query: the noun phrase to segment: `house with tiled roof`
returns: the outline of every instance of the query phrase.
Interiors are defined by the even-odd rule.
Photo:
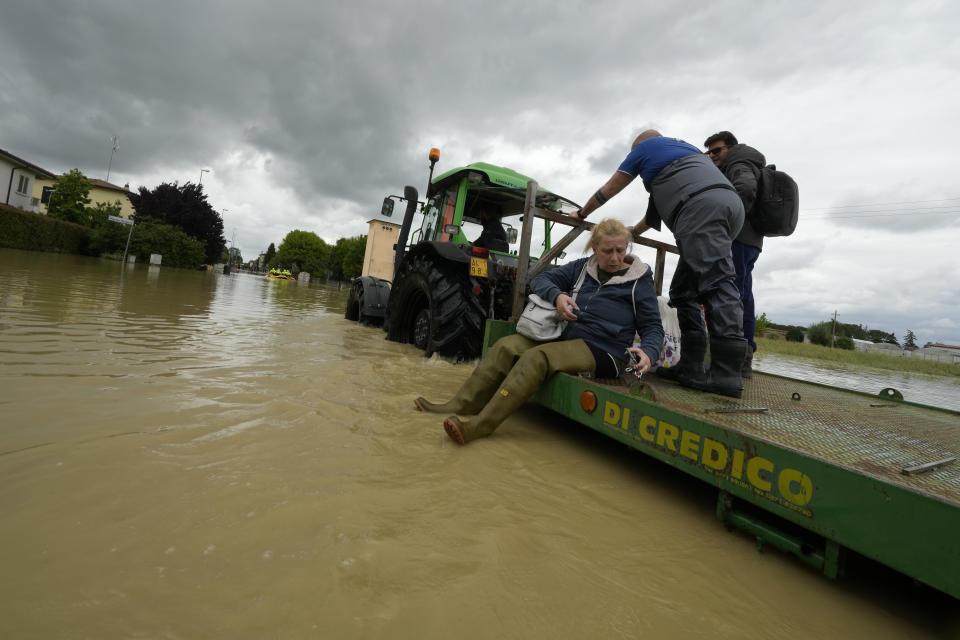
[[[28,211],[39,213],[45,213],[45,208],[41,208],[39,197],[35,195],[39,181],[43,180],[52,182],[57,176],[51,172],[46,170],[7,151],[0,149],[0,202]]]
[[[54,190],[54,184],[59,175],[31,163],[0,148],[0,179],[3,190],[0,194],[0,202],[28,211],[46,214],[50,196]],[[134,210],[129,197],[135,194],[129,190],[129,184],[121,186],[102,180],[88,177],[91,187],[89,194],[91,206],[101,203],[109,204],[118,203],[120,207],[120,216],[127,218],[133,218]]]
[[[89,194],[91,206],[101,203],[111,204],[116,202],[120,204],[120,216],[126,218],[132,218],[134,214],[134,210],[129,196],[133,195],[129,188],[129,183],[122,187],[99,179],[91,178],[87,178],[91,185],[91,189]]]
[[[960,364],[960,346],[941,343],[934,343],[926,345],[924,348],[918,350],[911,355],[915,357],[921,357],[925,359],[936,360],[942,362],[950,362],[956,364]]]

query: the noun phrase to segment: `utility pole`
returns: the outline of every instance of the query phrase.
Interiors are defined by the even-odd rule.
[[[210,171],[209,169],[201,169],[198,183],[198,187],[202,185],[202,180],[203,174]]]
[[[831,344],[831,348],[835,347],[834,346],[835,338],[836,320],[837,316],[837,312],[835,309],[832,326]]]

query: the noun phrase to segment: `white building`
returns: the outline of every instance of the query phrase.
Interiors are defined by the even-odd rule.
[[[44,212],[38,197],[33,197],[36,180],[56,180],[56,175],[10,153],[0,149],[0,202],[31,212],[40,213]]]

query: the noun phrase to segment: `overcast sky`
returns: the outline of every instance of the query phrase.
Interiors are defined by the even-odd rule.
[[[960,152],[950,147],[960,143],[960,4],[944,1],[796,2],[519,1],[515,2],[309,2],[70,0],[11,0],[0,9],[0,148],[57,173],[77,167],[89,177],[106,178],[113,134],[120,138],[109,181],[152,188],[163,182],[201,180],[213,207],[223,213],[225,234],[249,260],[294,229],[312,230],[329,242],[365,233],[383,198],[410,183],[424,192],[430,146],[442,149],[438,172],[478,160],[506,166],[537,179],[545,187],[581,203],[614,172],[637,132],[650,126],[699,146],[713,132],[728,129],[798,180],[802,218],[794,236],[768,240],[754,272],[757,310],[778,323],[806,325],[832,317],[903,336],[911,328],[920,342],[960,342]],[[634,222],[642,215],[647,196],[638,181],[594,215]],[[651,236],[673,242],[668,232]]]

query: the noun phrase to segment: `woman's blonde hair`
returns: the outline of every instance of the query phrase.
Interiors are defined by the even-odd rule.
[[[607,218],[595,225],[588,240],[586,248],[595,253],[598,246],[602,238],[608,236],[621,236],[625,238],[629,252],[632,238],[630,233],[623,224],[619,220],[612,218]]]

